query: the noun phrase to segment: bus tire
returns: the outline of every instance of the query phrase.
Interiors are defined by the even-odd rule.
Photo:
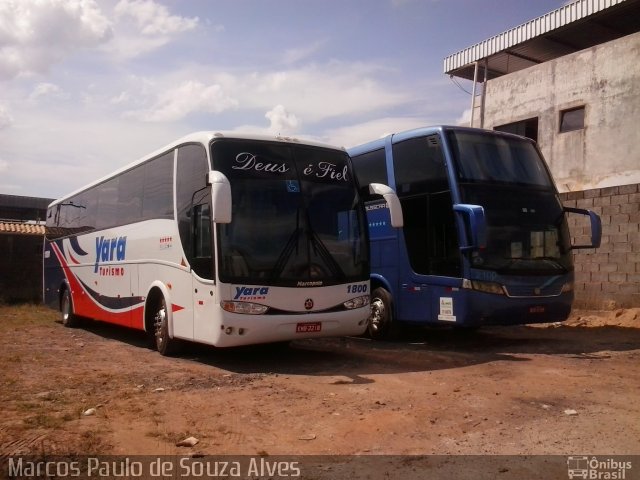
[[[177,340],[169,337],[169,322],[166,303],[164,296],[160,295],[158,299],[154,302],[152,314],[153,318],[153,333],[155,341],[155,347],[160,354],[164,356],[168,356],[177,352]]]
[[[74,313],[73,304],[69,288],[64,288],[62,295],[60,306],[61,316],[61,321],[63,325],[68,328],[75,328],[80,326],[80,320],[78,316]]]
[[[393,323],[393,308],[391,295],[385,288],[379,287],[374,289],[371,295],[371,312],[368,323],[367,329],[369,336],[373,339],[380,340],[391,339],[395,330]]]

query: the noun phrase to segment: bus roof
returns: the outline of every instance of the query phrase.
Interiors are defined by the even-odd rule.
[[[396,143],[412,138],[430,135],[447,131],[458,131],[477,132],[481,131],[488,134],[524,138],[510,133],[492,130],[486,130],[463,126],[438,125],[427,126],[391,134],[386,136],[348,149],[348,153],[353,156],[360,155],[364,153],[384,148],[387,142]]]
[[[189,143],[198,143],[207,144],[217,138],[223,138],[277,142],[313,146],[338,150],[346,151],[344,147],[337,147],[333,145],[306,139],[300,139],[292,137],[280,136],[271,136],[267,135],[224,131],[199,131],[184,136],[160,148],[145,156],[125,165],[118,169],[55,200],[49,204],[49,208],[92,187],[100,184],[143,163],[156,157],[181,145]]]

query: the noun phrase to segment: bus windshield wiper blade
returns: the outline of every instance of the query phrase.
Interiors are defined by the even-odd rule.
[[[326,265],[328,266],[332,273],[341,279],[345,278],[346,276],[344,272],[338,263],[328,250],[320,238],[314,230],[310,229],[310,239],[315,248]]]
[[[271,276],[271,280],[277,278],[282,272],[286,264],[294,250],[298,242],[302,229],[298,226],[292,233],[274,265]]]

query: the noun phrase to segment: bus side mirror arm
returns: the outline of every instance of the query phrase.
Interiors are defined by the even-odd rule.
[[[389,208],[390,212],[391,225],[395,228],[399,228],[403,227],[403,214],[400,202],[396,192],[386,185],[378,183],[371,183],[369,186],[369,192],[373,195],[381,195],[385,200]]]
[[[221,172],[213,170],[208,172],[207,179],[207,184],[211,187],[212,210],[212,221],[220,224],[231,223],[232,217],[232,200],[230,183],[227,177]]]
[[[470,238],[467,238],[468,245],[460,245],[460,250],[464,252],[465,251],[478,250],[486,248],[486,235],[487,227],[485,215],[483,207],[478,205],[464,204],[454,204],[453,207],[454,211],[469,220],[464,222],[469,227],[464,229]]]
[[[595,212],[588,210],[569,207],[564,207],[564,213],[574,213],[590,217],[591,233],[591,245],[572,245],[570,249],[580,249],[599,248],[601,243],[602,229],[600,217]]]

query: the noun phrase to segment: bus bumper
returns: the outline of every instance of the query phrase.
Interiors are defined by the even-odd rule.
[[[290,315],[237,315],[226,313],[218,337],[212,343],[218,347],[230,347],[263,343],[271,343],[310,338],[350,336],[362,335],[366,329],[370,310],[369,305],[362,308],[338,312],[310,314],[301,320],[299,316]]]

